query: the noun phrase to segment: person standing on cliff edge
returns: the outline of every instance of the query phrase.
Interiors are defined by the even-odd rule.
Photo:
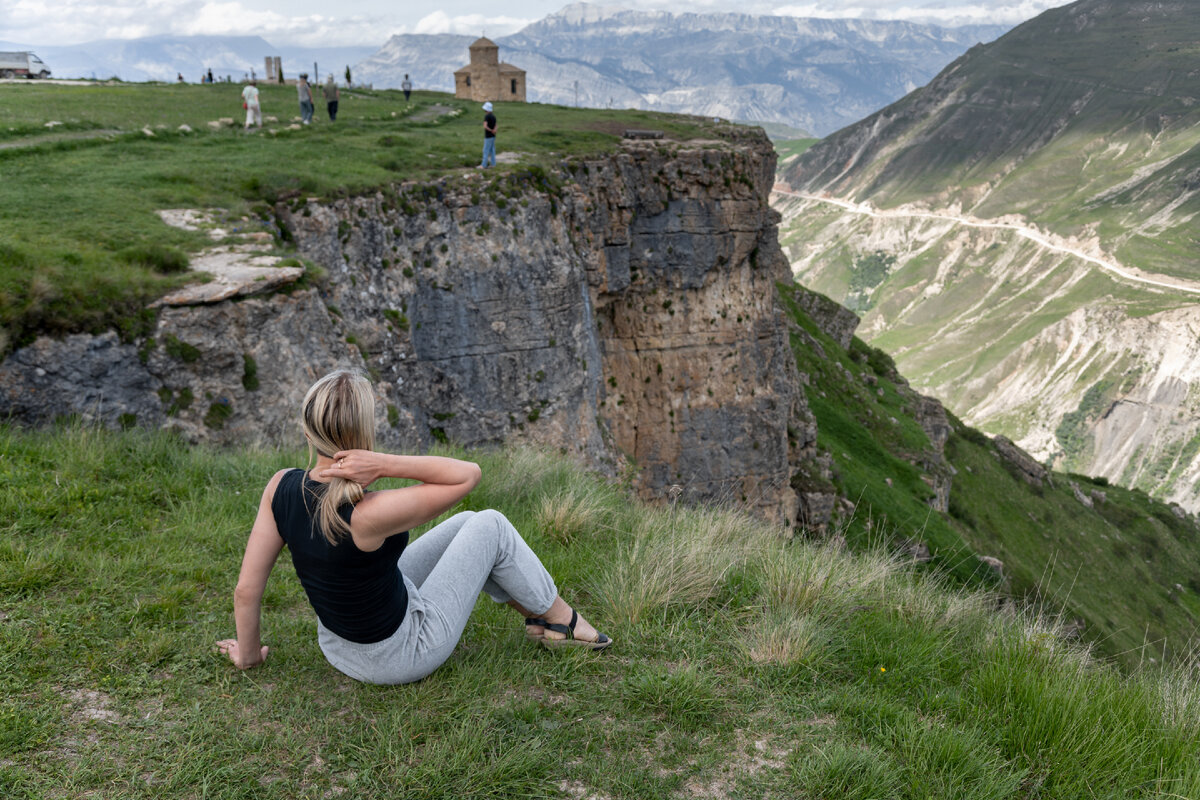
[[[484,125],[484,141],[481,168],[487,168],[495,165],[495,140],[497,125],[497,120],[493,112],[493,105],[490,101],[485,103],[482,107],[485,112]]]

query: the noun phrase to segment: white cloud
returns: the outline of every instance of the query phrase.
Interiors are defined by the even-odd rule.
[[[885,19],[954,26],[972,24],[1016,24],[1031,18],[1050,8],[1066,5],[1070,0],[977,0],[973,2],[942,2],[937,4],[901,3],[890,0],[813,0],[776,7],[767,13],[783,16],[828,18]]]
[[[260,36],[274,43],[313,46],[357,45],[383,43],[393,32],[404,32],[403,28],[382,17],[363,15],[337,16],[317,14],[290,16],[274,11],[253,9],[236,0],[228,2],[180,0],[113,0],[106,2],[91,0],[54,0],[52,13],[47,12],[48,4],[41,0],[4,0],[13,3],[0,28],[0,38],[17,42],[44,45],[62,45],[100,39],[124,39],[158,35],[189,35]]]
[[[476,34],[485,35],[492,38],[514,32],[536,20],[504,16],[498,17],[491,17],[480,14],[469,14],[452,17],[440,10],[429,14],[416,23],[411,32],[418,34]]]
[[[390,0],[342,0],[334,5],[314,0],[295,0],[287,5],[264,0],[21,0],[0,0],[0,39],[36,45],[65,45],[106,38],[120,39],[159,35],[258,35],[277,45],[323,46],[380,44],[394,33],[453,33],[497,37],[511,33],[540,18],[548,3],[537,0],[517,0],[506,8],[508,15],[492,15],[483,0],[446,0],[444,7],[416,20],[422,4],[396,4]],[[745,13],[873,19],[898,19],[945,24],[996,22],[1014,24],[1068,0],[790,0],[599,0],[598,5],[664,9],[675,13],[739,11]]]

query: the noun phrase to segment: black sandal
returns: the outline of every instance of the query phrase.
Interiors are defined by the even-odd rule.
[[[578,614],[573,609],[571,622],[567,625],[557,624],[545,624],[545,630],[563,634],[564,638],[559,639],[555,638],[543,637],[542,644],[549,648],[558,648],[572,646],[582,647],[593,650],[601,650],[612,644],[612,640],[603,633],[597,632],[597,639],[593,641],[582,640],[575,638],[574,632],[578,619]]]
[[[541,633],[534,633],[529,630],[530,627],[537,626],[544,628],[548,628],[549,624],[546,620],[539,618],[525,618],[526,631],[525,634],[526,638],[531,641],[539,641],[543,639],[545,630]]]

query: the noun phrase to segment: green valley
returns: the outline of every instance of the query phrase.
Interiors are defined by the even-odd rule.
[[[63,373],[93,409],[126,374],[141,414],[66,414],[36,427],[14,419],[0,424],[0,785],[5,797],[442,797],[1162,798],[1200,796],[1200,720],[1194,643],[1200,625],[1200,526],[1193,514],[1095,474],[1048,470],[1003,439],[988,437],[908,384],[905,358],[988,401],[987,380],[1039,325],[1076,323],[1077,308],[1115,296],[1126,319],[1152,323],[1189,306],[1152,288],[1133,288],[1007,234],[925,219],[918,234],[885,219],[838,239],[857,222],[818,200],[789,206],[781,245],[841,298],[852,292],[866,324],[826,297],[789,281],[768,205],[772,150],[762,132],[695,118],[532,105],[502,107],[512,161],[490,172],[475,171],[479,130],[471,103],[419,92],[407,107],[398,92],[345,92],[344,123],[248,134],[218,121],[230,104],[214,87],[121,86],[0,88],[16,120],[0,146],[0,319],[9,394],[49,396],[50,371]],[[571,600],[615,638],[605,653],[551,652],[528,642],[510,609],[481,600],[451,661],[427,678],[403,688],[361,685],[334,672],[318,649],[314,616],[287,558],[276,567],[263,601],[270,660],[237,673],[212,644],[232,632],[232,587],[261,486],[278,469],[304,464],[293,414],[304,387],[330,360],[368,374],[382,397],[377,428],[391,443],[407,425],[433,441],[432,451],[479,461],[485,478],[462,509],[500,508],[523,532]],[[180,282],[203,280],[185,269],[199,251],[240,245],[247,230],[305,276],[281,289],[201,305],[146,306]],[[1142,383],[1145,366],[1129,359],[1117,378],[1099,354],[1077,380],[1087,385],[1051,433],[1085,459],[1096,418]],[[725,503],[687,503],[688,482],[702,482],[662,454],[690,446],[695,462],[753,461],[776,471],[704,473],[726,481]],[[925,350],[951,333],[997,345],[979,364],[938,362]],[[812,515],[769,516],[753,493],[778,488]],[[156,212],[204,208],[213,223],[199,231],[169,227]],[[495,372],[523,394],[513,406],[487,405]],[[999,263],[1026,264],[1034,289],[988,294],[1014,278]],[[21,99],[39,97],[64,125],[48,129]],[[571,376],[584,388],[562,399],[533,393]],[[943,303],[963,330],[950,330],[919,299]],[[883,314],[912,308],[910,327],[878,327]],[[1196,452],[1151,460],[1169,478]],[[623,141],[626,127],[663,129],[664,139]],[[642,503],[635,491],[657,471],[662,490]],[[778,144],[805,165],[808,139]],[[990,327],[967,326],[994,305],[1004,312]],[[626,434],[641,448],[599,449]],[[478,448],[454,443],[476,423]],[[1049,344],[1028,362],[1056,363]],[[594,442],[566,412],[588,417]],[[265,94],[287,109],[291,92]]]
[[[1148,491],[1194,511],[1198,506],[1200,416],[1195,329],[1200,322],[1200,250],[1192,221],[1200,209],[1200,74],[1196,44],[1200,23],[1189,3],[1081,1],[1044,13],[991,44],[976,46],[927,85],[879,113],[825,139],[780,172],[786,186],[773,201],[786,218],[781,237],[799,280],[860,311],[863,337],[889,352],[916,386],[939,397],[971,424],[1006,435],[1047,463]],[[868,291],[852,286],[856,264],[875,254],[895,261]],[[1110,388],[1102,408],[1088,408],[1088,391],[1100,381]],[[1080,421],[1068,436],[1058,434],[1068,416]]]

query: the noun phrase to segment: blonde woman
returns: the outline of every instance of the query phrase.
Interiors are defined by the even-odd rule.
[[[526,636],[550,647],[575,646],[600,650],[612,644],[561,599],[550,575],[510,522],[498,511],[463,512],[443,522],[410,543],[408,531],[439,516],[463,499],[482,478],[477,464],[445,457],[393,455],[374,451],[374,396],[368,381],[358,373],[339,370],[320,379],[308,392],[302,404],[302,427],[317,463],[309,470],[281,470],[265,487],[245,552],[234,597],[237,638],[219,641],[216,646],[241,670],[263,663],[269,650],[260,640],[261,599],[273,565],[285,544],[291,552],[294,568],[317,615],[318,643],[330,664],[353,679],[375,684],[397,684],[421,680],[443,663],[457,645],[480,591],[526,616]],[[368,493],[363,490],[382,477],[418,480],[417,485]]]

